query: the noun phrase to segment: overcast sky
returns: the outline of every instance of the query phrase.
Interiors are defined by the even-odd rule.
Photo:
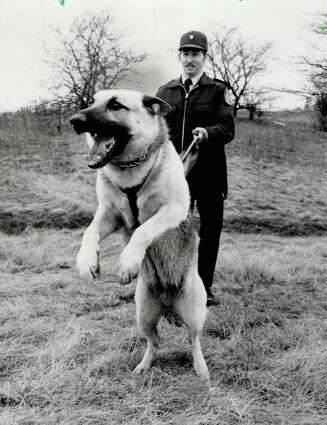
[[[159,86],[180,75],[180,68],[176,54],[181,33],[191,30],[201,30],[209,36],[212,29],[219,23],[229,27],[238,26],[245,38],[250,38],[254,41],[272,41],[274,50],[269,72],[265,78],[265,83],[272,87],[285,87],[295,90],[301,90],[305,78],[295,70],[294,57],[310,53],[312,49],[308,42],[313,40],[308,29],[313,22],[319,23],[318,12],[327,11],[327,0],[64,0],[64,5],[58,0],[11,0],[1,2],[0,19],[0,51],[1,57],[0,80],[0,111],[13,110],[32,100],[49,96],[46,88],[50,77],[49,69],[43,61],[44,54],[43,43],[52,49],[56,48],[49,26],[57,27],[63,31],[67,30],[74,19],[80,16],[103,10],[111,11],[115,19],[117,29],[125,35],[125,44],[138,52],[147,51],[151,55],[137,80],[129,82],[126,86],[154,94]],[[293,108],[304,105],[301,97],[278,95],[274,106],[278,108]]]

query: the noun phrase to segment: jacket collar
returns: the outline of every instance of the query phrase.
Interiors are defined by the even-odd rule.
[[[215,81],[210,78],[206,73],[203,73],[197,85],[198,86],[203,86],[214,85],[216,84]],[[181,77],[178,78],[168,83],[166,87],[172,88],[180,86],[182,83]]]
[[[202,72],[191,78],[192,84],[192,86],[196,86],[199,82],[203,74],[203,70]],[[183,85],[185,85],[185,81],[190,77],[185,76],[187,75],[182,74],[181,79]]]

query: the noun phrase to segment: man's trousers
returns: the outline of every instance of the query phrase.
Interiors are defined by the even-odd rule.
[[[211,288],[213,281],[214,274],[218,253],[220,237],[223,223],[224,201],[222,194],[218,193],[210,193],[205,191],[202,193],[197,193],[196,203],[200,218],[200,226],[199,233],[200,241],[198,251],[198,271],[206,289]]]

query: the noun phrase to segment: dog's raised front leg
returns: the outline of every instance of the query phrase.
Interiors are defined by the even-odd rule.
[[[117,227],[116,219],[110,209],[100,206],[99,206],[91,223],[88,227],[83,236],[82,243],[77,257],[76,264],[77,269],[81,277],[85,279],[91,279],[96,277],[99,273],[99,242],[104,238],[110,235]]]
[[[120,255],[119,259],[120,265],[120,270],[119,272],[121,284],[127,284],[138,274],[147,248],[167,230],[176,228],[179,224],[187,218],[188,210],[184,205],[176,203],[168,205],[166,205],[160,208],[157,213],[135,230],[128,244]]]

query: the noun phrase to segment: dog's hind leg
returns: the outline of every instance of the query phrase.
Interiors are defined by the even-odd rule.
[[[154,298],[140,276],[139,276],[137,284],[135,296],[136,304],[136,310],[138,326],[141,332],[146,336],[147,342],[147,346],[146,351],[142,360],[132,373],[139,374],[150,369],[151,366],[156,354],[159,342],[157,327],[159,319],[162,313],[162,309],[159,303]]]
[[[194,281],[186,283],[184,293],[177,299],[175,306],[175,310],[178,316],[185,325],[187,326],[192,346],[193,366],[196,373],[204,380],[209,381],[210,378],[209,371],[202,353],[200,342],[200,334],[202,330],[206,316],[206,293],[202,282],[197,273],[194,276],[190,277]]]

